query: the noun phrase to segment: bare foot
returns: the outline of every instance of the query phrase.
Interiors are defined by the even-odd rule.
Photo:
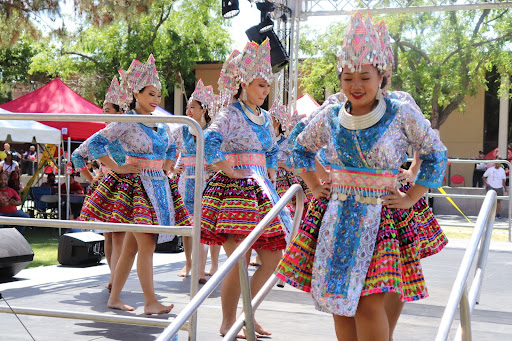
[[[109,292],[110,293],[112,289],[112,283],[109,282],[105,287]]]
[[[221,326],[220,331],[221,336],[224,337],[231,327]],[[237,335],[236,339],[246,339],[245,332],[245,331],[243,328]]]
[[[166,306],[158,302],[153,303],[148,305],[145,305],[144,309],[144,313],[147,315],[158,314],[163,314],[168,313],[173,309],[174,305],[172,303],[170,306]]]
[[[178,275],[180,277],[188,277],[189,275],[190,269],[186,264],[182,269]]]
[[[261,335],[268,336],[272,334],[270,331],[264,328],[256,321],[254,321],[255,331],[257,333]]]
[[[112,301],[109,299],[107,304],[108,308],[121,310],[126,311],[132,311],[136,310],[131,306],[126,304],[120,300],[116,301]]]
[[[200,277],[198,281],[199,281],[199,284],[206,284],[208,280],[206,278],[202,277]]]
[[[209,271],[204,274],[207,276],[212,276],[217,272],[218,268],[218,266],[212,266]]]

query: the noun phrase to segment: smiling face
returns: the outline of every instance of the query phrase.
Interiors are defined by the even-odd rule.
[[[382,83],[383,75],[379,75],[377,68],[371,65],[363,65],[359,72],[352,72],[349,68],[344,68],[341,75],[341,83],[342,89],[349,102],[351,103],[351,111],[352,115],[363,115],[371,111],[376,101],[377,92],[380,91],[379,86]]]
[[[193,100],[187,105],[186,112],[186,116],[193,118],[195,120],[201,125],[202,117],[205,117],[204,116],[206,112],[206,107],[204,110],[201,105],[198,101],[194,100]]]
[[[134,93],[134,97],[138,102],[139,107],[136,110],[142,114],[146,114],[147,115],[152,113],[161,102],[161,91],[156,88],[157,87],[151,86],[147,86],[142,90],[138,93]]]
[[[247,101],[249,105],[261,106],[264,102],[269,93],[270,89],[270,85],[265,79],[261,78],[256,78],[248,85],[242,83],[242,88],[246,90],[247,96]]]

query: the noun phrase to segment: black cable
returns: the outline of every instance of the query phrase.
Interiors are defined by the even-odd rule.
[[[11,311],[18,320],[23,327],[30,336],[33,341],[37,341],[35,339],[24,324],[19,317],[14,311],[7,301],[3,297],[1,293],[0,294],[0,299],[4,299],[3,300],[7,305]]]

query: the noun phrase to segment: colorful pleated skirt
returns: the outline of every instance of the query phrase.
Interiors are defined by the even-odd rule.
[[[293,174],[294,173],[289,172],[282,168],[279,168],[277,174],[276,185],[276,189],[279,196],[282,197],[290,187],[294,184],[299,184],[303,189],[305,195],[304,208],[304,218],[306,212],[308,203],[313,197],[312,193],[305,183],[300,177]],[[296,205],[296,201],[295,196],[287,205],[292,217],[294,216]]]
[[[419,229],[423,226],[417,223],[417,213],[414,209],[404,210],[390,209],[383,207],[381,211],[380,223],[377,233],[374,250],[360,296],[377,293],[392,292],[399,294],[402,301],[412,301],[421,299],[428,296],[420,261],[422,254]],[[314,199],[310,202],[306,216],[297,235],[289,245],[276,270],[276,275],[285,282],[305,292],[311,292],[312,287],[313,267],[318,243],[320,227],[329,202],[327,199]]]
[[[210,245],[221,245],[226,241],[229,235],[234,235],[235,241],[240,242],[253,231],[256,226],[272,208],[279,198],[270,181],[262,175],[263,168],[256,172],[254,177],[243,179],[232,179],[220,171],[209,180],[203,194],[201,224],[201,242]],[[278,216],[265,228],[263,233],[253,245],[252,249],[264,249],[274,251],[281,250],[286,247],[285,232],[291,228],[291,220],[288,212],[284,212]]]
[[[159,224],[155,210],[147,193],[143,186],[141,178],[139,174],[118,174],[112,171],[102,179],[84,202],[79,220],[86,221],[96,221],[118,223],[156,225]],[[169,179],[169,183],[174,205],[174,218],[176,226],[188,226],[192,225],[188,212],[179,193],[178,189],[177,178]]]

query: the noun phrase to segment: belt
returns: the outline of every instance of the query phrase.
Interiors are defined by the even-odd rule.
[[[226,160],[230,163],[232,167],[237,166],[251,166],[266,167],[266,158],[265,154],[261,153],[249,152],[244,153],[235,153],[225,154]]]
[[[126,155],[126,163],[129,164],[135,164],[139,165],[142,169],[151,170],[163,170],[164,160],[160,159],[152,159],[142,158]]]
[[[394,170],[383,170],[362,168],[344,167],[337,167],[333,165],[331,169],[331,199],[345,201],[351,195],[355,196],[355,200],[362,203],[371,204],[382,204],[381,197],[389,193],[385,187],[395,187],[397,183],[397,179],[398,171]]]

